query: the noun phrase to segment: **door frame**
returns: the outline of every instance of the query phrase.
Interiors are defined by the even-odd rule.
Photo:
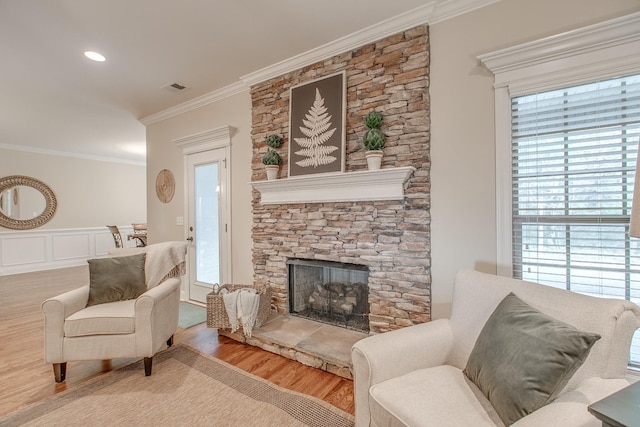
[[[220,252],[225,255],[220,257],[220,275],[221,285],[225,283],[233,283],[232,270],[232,240],[231,235],[232,225],[230,188],[231,184],[231,129],[228,125],[218,128],[177,139],[173,141],[183,151],[184,212],[183,237],[185,241],[189,236],[189,220],[190,215],[188,179],[188,156],[194,154],[206,151],[225,149],[225,156],[224,168],[220,171],[228,185],[220,187],[220,235],[224,237],[220,238]],[[183,283],[181,291],[181,300],[190,300],[190,284],[194,279],[189,272],[187,276],[187,284]],[[189,243],[189,254],[192,253],[193,246]]]

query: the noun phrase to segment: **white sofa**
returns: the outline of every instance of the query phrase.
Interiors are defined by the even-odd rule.
[[[512,426],[601,426],[600,422],[588,412],[587,406],[628,385],[625,377],[632,335],[640,325],[640,307],[628,301],[590,297],[533,283],[471,271],[460,271],[455,278],[451,317],[368,337],[356,343],[352,349],[356,426],[471,426],[475,427],[504,425],[480,390],[466,378],[463,372],[470,354],[484,325],[499,303],[511,292],[536,309],[581,330],[601,334],[601,339],[596,342],[584,363],[574,374],[556,400],[515,422]]]

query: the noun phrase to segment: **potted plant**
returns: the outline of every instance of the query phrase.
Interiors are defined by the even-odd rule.
[[[278,148],[282,145],[283,141],[281,137],[275,134],[270,134],[272,135],[267,136],[265,141],[267,146],[270,147],[266,153],[262,156],[262,162],[265,166],[267,174],[267,179],[270,180],[277,179],[279,168],[281,162],[281,158],[279,154],[273,149]]]
[[[281,158],[279,154],[275,151],[270,149],[262,156],[262,162],[265,166],[266,171],[268,180],[272,180],[277,179]]]
[[[374,110],[365,115],[364,122],[368,129],[365,133],[363,139],[363,144],[366,149],[365,157],[366,157],[369,170],[375,170],[380,169],[383,153],[382,149],[385,145],[385,135],[380,129],[383,122],[383,115],[379,112]]]
[[[266,145],[272,148],[279,148],[282,144],[282,139],[279,135],[273,134],[269,135],[266,139]]]

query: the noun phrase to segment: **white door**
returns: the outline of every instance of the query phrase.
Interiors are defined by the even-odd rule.
[[[187,180],[188,208],[187,233],[189,244],[189,299],[195,301],[206,303],[206,295],[212,291],[214,283],[222,284],[230,281],[228,230],[227,216],[228,208],[228,174],[226,170],[227,158],[227,152],[225,148],[213,150],[187,155],[186,162],[188,173]]]

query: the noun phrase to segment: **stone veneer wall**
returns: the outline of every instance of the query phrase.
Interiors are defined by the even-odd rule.
[[[253,189],[253,250],[254,284],[269,285],[273,293],[273,303],[280,314],[288,312],[288,284],[286,260],[290,258],[318,259],[367,265],[370,269],[369,282],[370,326],[371,332],[382,332],[430,320],[430,192],[429,173],[430,169],[429,43],[427,26],[420,26],[251,87],[252,107],[252,136],[253,148],[252,181],[267,179],[260,157],[266,150],[265,137],[274,133],[284,136],[285,143],[277,150],[283,158],[279,179],[287,178],[290,87],[345,70],[347,86],[346,141],[346,173],[367,168],[361,141],[365,130],[363,118],[369,111],[376,109],[384,114],[383,132],[387,135],[382,168],[413,166],[417,170],[408,181],[404,200],[390,201],[261,205],[259,192]]]

